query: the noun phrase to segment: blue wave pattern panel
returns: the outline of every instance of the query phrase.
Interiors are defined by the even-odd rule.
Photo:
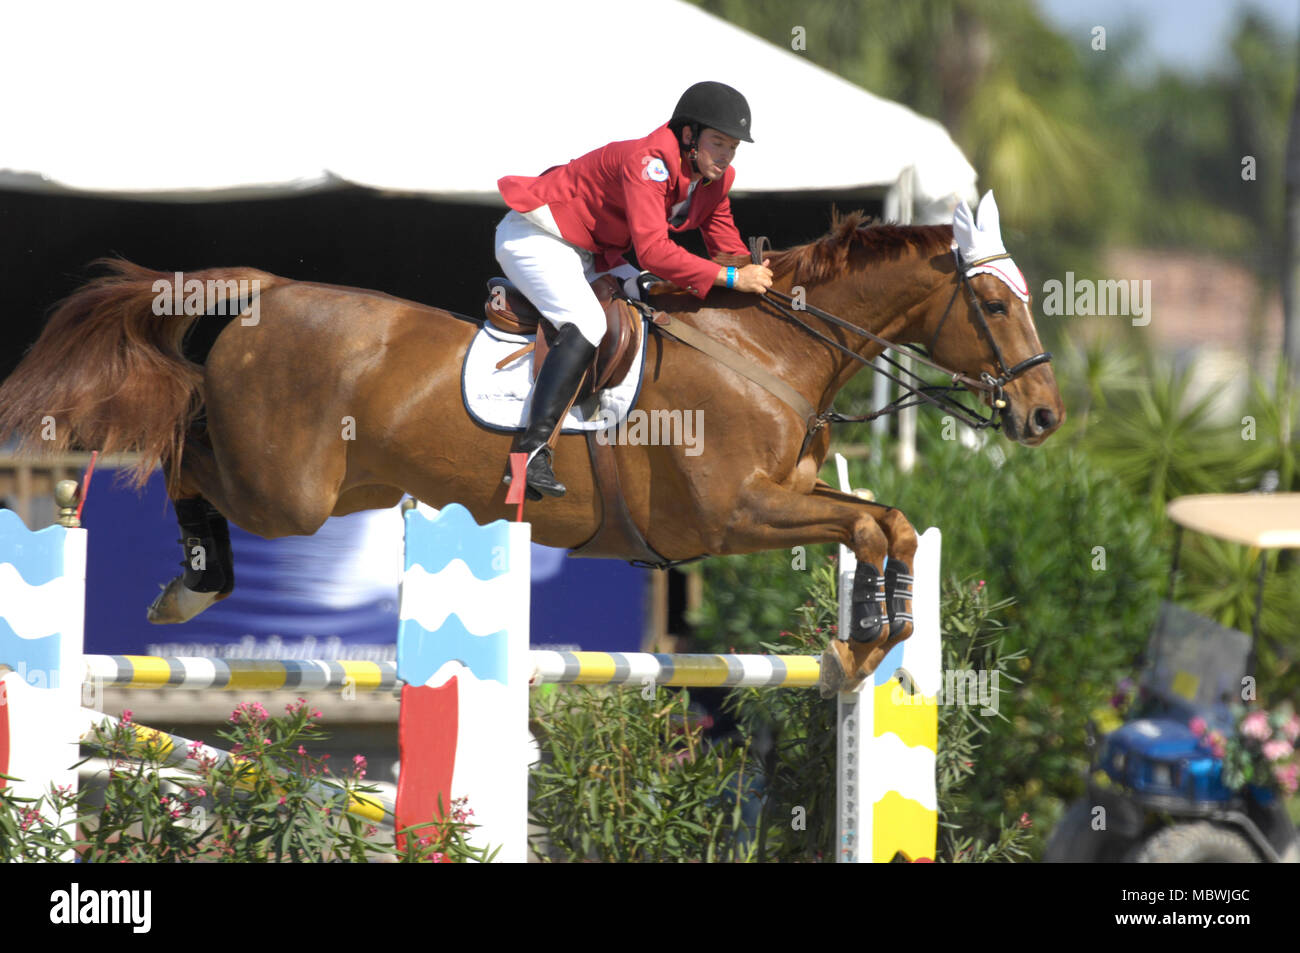
[[[0,509],[0,661],[18,670],[21,663],[26,673],[37,671],[51,673],[59,671],[61,631],[57,627],[58,613],[41,608],[41,601],[51,599],[51,594],[38,592],[36,588],[48,584],[63,575],[67,529],[61,526],[50,526],[33,534],[13,511]],[[57,628],[48,632],[34,632],[29,629],[32,618],[46,619]],[[26,619],[24,638],[20,637],[13,624],[19,618]]]
[[[463,505],[451,504],[443,508],[435,519],[428,519],[416,509],[405,512],[406,534],[403,594],[404,605],[409,595],[408,587],[429,579],[419,569],[433,577],[444,575],[455,561],[463,562],[475,580],[487,582],[507,574],[510,560],[509,524],[502,520],[480,527]],[[469,610],[470,601],[485,599],[486,592],[473,585],[449,590],[448,615],[439,627],[431,631],[402,609],[398,630],[397,676],[409,685],[422,686],[448,661],[458,661],[478,678],[508,684],[507,628],[477,633],[468,630],[460,617]],[[482,618],[481,604],[475,614]]]
[[[507,631],[503,629],[487,635],[475,635],[465,628],[456,614],[452,612],[437,630],[430,632],[413,619],[402,619],[398,647],[398,676],[411,685],[423,685],[448,661],[455,660],[464,665],[481,680],[495,680],[503,685],[507,685]]]
[[[509,543],[508,523],[502,519],[480,527],[466,508],[454,503],[443,508],[437,518],[430,520],[414,509],[405,514],[406,524],[405,568],[408,572],[418,564],[431,574],[439,572],[455,559],[461,559],[476,578],[486,580],[494,578],[508,571]]]

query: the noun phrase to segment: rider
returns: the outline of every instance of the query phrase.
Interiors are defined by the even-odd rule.
[[[702,298],[716,285],[761,294],[771,286],[772,274],[766,263],[726,268],[688,252],[669,238],[669,233],[699,228],[710,256],[748,254],[734,222],[727,195],[735,175],[731,162],[740,141],[750,142],[750,110],[744,97],[734,88],[714,81],[692,85],[681,97],[669,122],[642,139],[614,142],[535,177],[510,176],[498,180],[499,191],[511,209],[496,228],[496,256],[506,275],[557,330],[556,340],[535,382],[528,425],[518,445],[528,455],[526,482],[536,493],[561,497],[566,491],[552,471],[549,442],[572,399],[606,329],[604,310],[589,284],[602,274],[613,274],[632,295],[637,271],[622,256],[634,248],[640,266]]]

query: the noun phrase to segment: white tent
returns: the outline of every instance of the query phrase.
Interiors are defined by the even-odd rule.
[[[131,3],[10,3],[0,13],[6,48],[0,67],[0,187],[79,190],[149,198],[219,199],[327,187],[343,183],[471,201],[499,202],[494,182],[505,174],[535,174],[611,140],[641,137],[666,120],[683,88],[703,78],[727,82],[743,91],[753,108],[755,145],[743,144],[737,158],[737,194],[773,191],[891,188],[886,210],[917,209],[917,220],[947,221],[956,198],[975,199],[975,172],[941,126],[814,66],[800,54],[760,39],[679,0],[647,0],[613,4],[599,0],[488,0],[448,3],[284,3],[244,0],[208,4],[147,0]]]

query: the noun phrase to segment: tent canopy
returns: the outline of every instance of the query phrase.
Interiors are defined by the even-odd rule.
[[[923,220],[946,219],[956,198],[975,199],[975,172],[941,125],[846,82],[787,49],[754,36],[679,0],[610,4],[597,0],[502,0],[444,5],[231,2],[211,5],[148,0],[126,6],[99,3],[9,4],[0,15],[8,45],[0,64],[0,187],[62,189],[189,200],[280,193],[346,183],[469,201],[500,202],[494,182],[506,174],[535,174],[612,140],[642,137],[667,120],[682,89],[703,78],[727,82],[744,92],[753,109],[755,144],[743,144],[736,158],[736,194],[802,190],[841,191],[894,186],[904,179]]]

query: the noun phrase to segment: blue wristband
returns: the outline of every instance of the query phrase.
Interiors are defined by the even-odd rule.
[[[730,265],[727,269],[726,288],[734,288],[737,272],[736,268]]]

